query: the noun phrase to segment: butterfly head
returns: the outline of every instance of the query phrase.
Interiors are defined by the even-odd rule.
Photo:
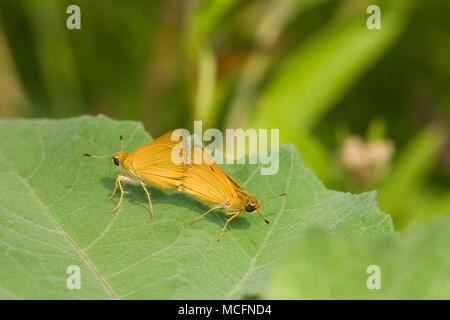
[[[124,162],[127,157],[128,157],[129,153],[129,152],[120,151],[112,155],[112,159],[114,164],[119,167],[119,166],[123,165]]]
[[[261,214],[260,211],[261,207],[261,203],[259,202],[258,198],[254,197],[255,196],[250,196],[248,199],[244,209],[245,209],[245,212],[250,212],[248,213],[257,212],[266,223],[269,224],[269,221],[264,218]]]
[[[259,211],[261,207],[261,203],[259,201],[256,197],[250,197],[245,207],[245,211],[248,212],[250,212]]]

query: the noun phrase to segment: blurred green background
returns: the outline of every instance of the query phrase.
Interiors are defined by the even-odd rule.
[[[102,113],[114,118],[140,120],[152,136],[157,136],[172,128],[181,127],[192,129],[194,120],[204,120],[204,128],[279,128],[281,143],[294,142],[305,162],[329,188],[354,192],[378,190],[377,200],[382,210],[391,215],[398,230],[436,216],[450,213],[450,145],[449,141],[450,93],[450,2],[439,0],[422,1],[402,0],[375,1],[355,0],[229,0],[201,1],[197,0],[131,1],[0,0],[0,117],[48,117],[55,118]],[[381,7],[381,30],[368,30],[366,9],[371,3]],[[81,30],[68,30],[66,7],[76,3],[81,9]]]

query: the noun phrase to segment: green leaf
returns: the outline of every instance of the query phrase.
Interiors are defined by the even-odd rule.
[[[447,299],[450,295],[450,258],[448,254],[450,250],[450,217],[429,223],[413,231],[409,231],[401,238],[394,238],[382,240],[369,244],[361,242],[356,243],[335,235],[326,234],[321,230],[311,230],[302,242],[286,257],[281,261],[274,274],[267,289],[265,297],[271,299]],[[375,271],[367,268],[375,265],[379,267],[379,289],[373,288],[369,289],[367,283],[374,284]]]
[[[223,167],[245,190],[261,198],[287,192],[288,196],[264,201],[262,212],[272,223],[268,226],[255,214],[249,214],[232,221],[220,242],[215,241],[226,219],[223,213],[212,213],[191,226],[191,221],[207,210],[198,201],[179,193],[170,196],[150,187],[155,216],[152,220],[149,216],[147,198],[139,186],[125,185],[127,191],[120,209],[113,214],[107,213],[117,204],[118,196],[111,201],[107,199],[114,186],[114,178],[119,172],[110,159],[82,158],[81,153],[108,155],[120,150],[119,134],[124,135],[126,150],[133,150],[151,140],[140,123],[128,121],[115,121],[103,116],[96,117],[84,116],[65,120],[0,120],[0,257],[0,298],[83,299],[99,298],[164,299],[202,299],[240,298],[247,294],[259,294],[273,267],[285,250],[301,239],[308,228],[316,226],[325,227],[329,232],[357,239],[377,239],[394,233],[390,217],[380,212],[374,200],[374,193],[355,195],[327,190],[310,170],[303,167],[299,154],[291,144],[280,149],[280,171],[274,176],[261,176],[259,165],[227,165]],[[75,264],[81,268],[81,289],[66,289],[67,267]]]

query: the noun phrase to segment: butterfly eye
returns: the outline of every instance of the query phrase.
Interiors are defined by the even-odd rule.
[[[119,158],[115,157],[113,159],[115,165],[118,166],[119,166],[120,163]]]
[[[249,204],[246,205],[245,210],[248,212],[253,212],[256,208],[254,205],[249,203]]]

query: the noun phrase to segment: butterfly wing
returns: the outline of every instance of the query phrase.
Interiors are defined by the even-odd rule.
[[[172,159],[172,152],[175,147],[179,146],[181,139],[178,141],[172,141],[172,134],[179,129],[170,131],[149,143],[137,149],[129,155],[130,163],[137,177],[139,177],[145,180],[152,185],[162,189],[178,188],[186,172],[186,163],[175,163]],[[182,158],[182,149],[180,148],[180,155]],[[181,130],[179,134],[183,134]],[[183,139],[187,136],[182,136]]]
[[[209,203],[226,206],[232,203],[233,199],[236,199],[237,193],[240,188],[223,170],[201,147],[194,145],[191,150],[191,162],[188,166],[186,176],[178,189],[192,196]],[[194,158],[196,152],[200,153],[202,157],[201,163],[195,163]]]

